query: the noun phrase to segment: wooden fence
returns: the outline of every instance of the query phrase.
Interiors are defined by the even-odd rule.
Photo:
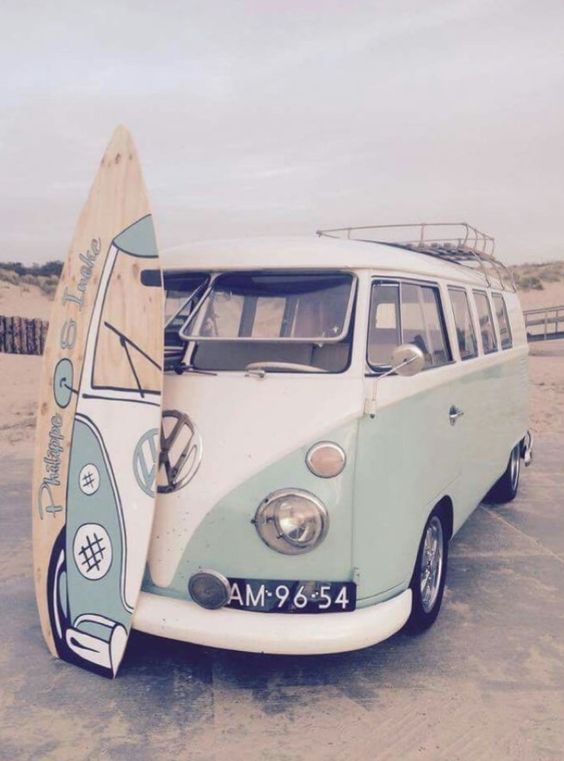
[[[24,354],[39,355],[43,353],[48,326],[48,322],[40,319],[30,319],[18,317],[7,316],[0,316],[0,352],[19,354]]]

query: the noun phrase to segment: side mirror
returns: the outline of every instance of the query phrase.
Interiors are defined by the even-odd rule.
[[[392,354],[392,366],[390,369],[378,376],[372,386],[371,394],[365,401],[364,410],[371,418],[375,417],[377,410],[377,405],[375,396],[377,383],[381,378],[388,376],[394,373],[405,377],[412,376],[420,372],[424,368],[425,362],[425,356],[422,350],[415,344],[406,343],[395,348]]]
[[[392,354],[392,370],[389,372],[395,372],[399,375],[405,377],[412,376],[420,372],[423,368],[425,364],[425,357],[423,351],[415,344],[407,343],[396,347]]]

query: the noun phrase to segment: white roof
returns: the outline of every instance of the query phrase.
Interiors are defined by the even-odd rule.
[[[161,252],[161,259],[165,270],[203,270],[207,271],[242,270],[291,269],[357,270],[366,269],[383,273],[388,272],[439,277],[467,282],[473,284],[485,285],[485,278],[481,273],[468,267],[441,260],[432,256],[413,252],[384,244],[334,239],[327,237],[306,236],[302,237],[264,237],[197,241],[169,248]]]

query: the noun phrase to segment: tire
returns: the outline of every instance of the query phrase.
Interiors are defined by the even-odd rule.
[[[415,634],[425,631],[434,623],[439,613],[443,597],[447,571],[449,539],[449,532],[443,508],[439,507],[432,512],[427,521],[419,547],[415,568],[410,586],[412,593],[412,610],[406,625],[407,630]]]
[[[498,504],[511,502],[517,495],[519,486],[521,457],[521,441],[512,450],[509,459],[507,467],[504,473],[491,489],[485,500]]]

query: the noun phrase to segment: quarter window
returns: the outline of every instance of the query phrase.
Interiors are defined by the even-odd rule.
[[[452,358],[447,339],[439,292],[436,287],[412,283],[390,283],[376,282],[372,288],[368,349],[368,363],[377,370],[392,366],[392,351],[402,343],[414,343],[424,352],[426,368],[435,367],[448,363]]]
[[[475,302],[477,309],[484,353],[487,354],[497,351],[497,341],[493,325],[492,314],[489,301],[486,292],[480,291],[474,291]]]
[[[372,288],[372,298],[368,350],[368,363],[374,367],[390,367],[392,362],[392,352],[401,342],[400,307],[400,289],[398,283],[375,283]]]
[[[461,359],[464,360],[478,356],[477,339],[470,311],[468,297],[466,291],[458,288],[448,288],[455,322],[457,338]]]
[[[492,294],[493,301],[499,328],[502,349],[508,349],[512,347],[512,338],[506,305],[503,296],[500,294]]]

